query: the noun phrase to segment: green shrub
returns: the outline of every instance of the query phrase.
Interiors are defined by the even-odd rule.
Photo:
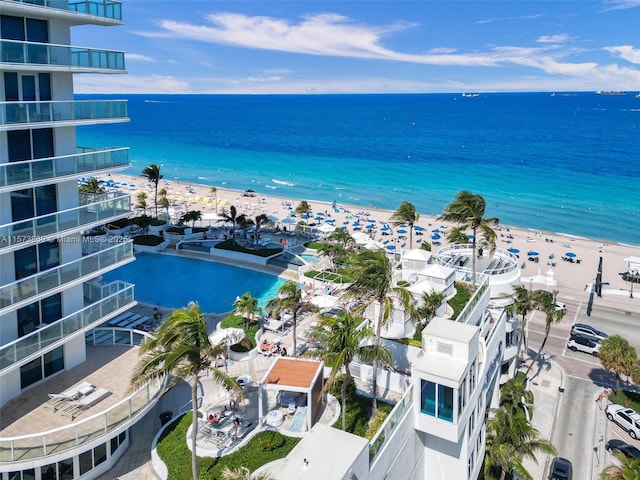
[[[325,242],[322,242],[312,241],[307,243],[306,243],[303,245],[307,248],[316,250],[320,250],[325,244]]]
[[[368,428],[365,433],[364,437],[370,440],[378,431],[388,416],[388,413],[382,411],[378,411],[374,417],[372,418]]]
[[[400,287],[405,287],[405,288],[410,286],[410,284],[409,282],[404,280],[401,280],[397,282],[397,286]]]
[[[347,379],[346,375],[342,374],[343,375],[338,375],[332,383],[329,389],[329,393],[335,397],[341,403],[341,396],[342,386],[343,382]],[[347,386],[346,396],[347,400],[354,398],[356,394],[356,388],[355,383],[352,378],[352,380]]]
[[[608,398],[610,402],[622,405],[626,405],[636,411],[640,411],[640,394],[634,392],[622,390],[616,393],[611,389]]]
[[[233,315],[233,314],[224,318],[220,323],[220,328],[239,328],[245,330],[245,338],[237,344],[231,346],[230,349],[235,352],[241,353],[249,351],[256,347],[255,336],[260,327],[260,323],[255,321],[250,323],[247,329],[245,329],[245,318],[239,315]]]
[[[469,287],[466,283],[456,281],[455,283],[456,295],[448,302],[453,310],[451,320],[455,320],[470,300],[471,296],[471,291]]]
[[[245,247],[238,244],[232,239],[230,239],[217,243],[213,248],[221,249],[243,253],[254,255],[262,257],[270,257],[277,254],[282,252],[283,248],[264,248],[250,249]]]
[[[126,219],[120,219],[113,221],[108,224],[107,223],[107,228],[112,229],[120,229],[125,227],[131,225],[131,224],[130,220],[125,218]]]
[[[163,237],[155,235],[138,235],[133,238],[133,243],[138,245],[151,246],[156,246],[160,244],[164,241]]]
[[[167,223],[166,220],[162,219],[155,218],[151,218],[150,222],[149,220],[149,225],[154,226],[161,226],[166,224]]]
[[[265,431],[257,434],[243,447],[238,451],[226,456],[214,458],[210,457],[198,457],[197,464],[200,480],[220,479],[222,470],[225,466],[234,469],[245,465],[252,472],[269,462],[285,457],[301,439],[297,438],[287,437],[278,432],[272,431]],[[191,453],[186,444],[186,435],[192,419],[191,412],[188,412],[175,422],[168,426],[161,436],[157,445],[157,452],[168,468],[168,478],[175,480],[191,480]]]

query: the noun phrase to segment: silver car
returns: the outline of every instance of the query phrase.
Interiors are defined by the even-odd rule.
[[[594,341],[599,342],[608,338],[608,335],[604,332],[597,329],[589,325],[580,323],[576,323],[572,325],[570,334],[573,336],[578,336],[589,339]]]

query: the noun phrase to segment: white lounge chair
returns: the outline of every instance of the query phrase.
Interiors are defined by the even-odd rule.
[[[100,388],[87,395],[80,398],[80,399],[68,402],[68,406],[61,411],[62,415],[69,416],[72,420],[84,410],[96,404],[107,396],[112,393],[104,388]]]
[[[50,408],[55,412],[56,410],[65,406],[70,402],[75,400],[78,398],[85,392],[93,391],[94,387],[91,383],[84,381],[68,389],[61,393],[55,394],[48,394],[49,400],[42,405],[45,407]]]

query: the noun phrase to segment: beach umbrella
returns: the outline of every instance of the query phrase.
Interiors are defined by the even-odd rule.
[[[298,221],[294,218],[288,217],[281,220],[280,219],[280,223],[285,224],[296,224],[297,222]]]
[[[401,234],[406,234],[407,232],[406,230],[402,229],[396,231],[398,232],[396,233]]]
[[[296,214],[297,213],[293,210],[290,210],[289,214],[292,216],[295,216]]]
[[[400,228],[407,228],[406,224],[401,224],[396,227]]]
[[[419,226],[415,226],[414,229],[417,231],[424,231],[425,229],[425,228],[418,225]]]
[[[433,235],[431,237],[432,240],[440,240],[441,238],[441,236],[437,234]]]
[[[386,249],[389,250],[395,250],[396,248],[396,246],[394,245],[387,245]]]
[[[371,223],[375,223],[378,221],[374,219],[368,219],[367,221]]]
[[[365,228],[369,230],[373,229],[374,228],[376,227],[372,224],[367,224]]]
[[[511,253],[516,254],[520,253],[520,250],[516,248],[512,248],[514,247],[507,249],[507,251]]]
[[[434,229],[433,228],[432,233],[440,233],[440,231],[437,227],[436,229]]]
[[[539,254],[538,252],[534,251],[528,251],[527,254],[529,256],[538,256]]]
[[[577,255],[573,252],[566,252],[565,255],[566,257],[571,258],[575,258]]]

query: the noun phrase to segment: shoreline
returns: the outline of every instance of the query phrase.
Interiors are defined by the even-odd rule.
[[[580,298],[580,291],[585,299],[588,295],[584,288],[594,281],[600,256],[603,258],[603,282],[610,282],[606,287],[607,297],[617,297],[621,300],[629,291],[629,284],[621,279],[619,272],[626,270],[624,258],[631,256],[640,256],[640,246],[625,244],[604,239],[596,239],[558,232],[549,232],[523,227],[501,225],[496,230],[498,235],[496,246],[503,249],[514,248],[521,250],[519,255],[523,280],[532,278],[537,288],[542,288],[535,279],[549,274],[558,284],[544,287],[559,290],[565,299]],[[332,202],[302,198],[296,199],[290,197],[256,193],[254,197],[242,197],[243,191],[216,186],[217,191],[215,197],[210,193],[211,185],[191,183],[161,179],[157,190],[166,189],[170,200],[188,210],[199,210],[203,213],[213,213],[231,205],[236,207],[238,215],[245,213],[252,218],[260,214],[272,215],[281,220],[289,216],[289,210],[294,208],[300,200],[307,200],[314,211],[324,211],[335,220],[335,227],[348,223],[349,232],[353,233],[351,225],[357,213],[362,213],[377,221],[376,226],[387,222],[394,211],[375,207],[366,208],[342,203],[337,204],[339,211],[334,213]],[[97,176],[101,180],[111,179],[124,185],[119,190],[132,195],[133,205],[137,193],[144,190],[147,194],[147,203],[152,206],[147,209],[147,214],[155,214],[153,185],[143,176],[114,173],[108,176]],[[431,231],[447,223],[437,221],[435,216],[421,213],[417,224],[425,229],[424,235],[420,236],[414,230],[413,235],[414,248],[419,246],[415,239],[422,239],[431,242]],[[384,239],[393,241],[399,248],[409,248],[408,239],[396,236],[382,237],[378,233],[373,236],[378,242]],[[577,264],[560,260],[566,251],[574,252],[581,262]],[[528,261],[527,252],[536,250],[539,263]],[[433,251],[448,245],[444,234],[439,247],[434,246]],[[206,219],[200,222],[206,224]]]

